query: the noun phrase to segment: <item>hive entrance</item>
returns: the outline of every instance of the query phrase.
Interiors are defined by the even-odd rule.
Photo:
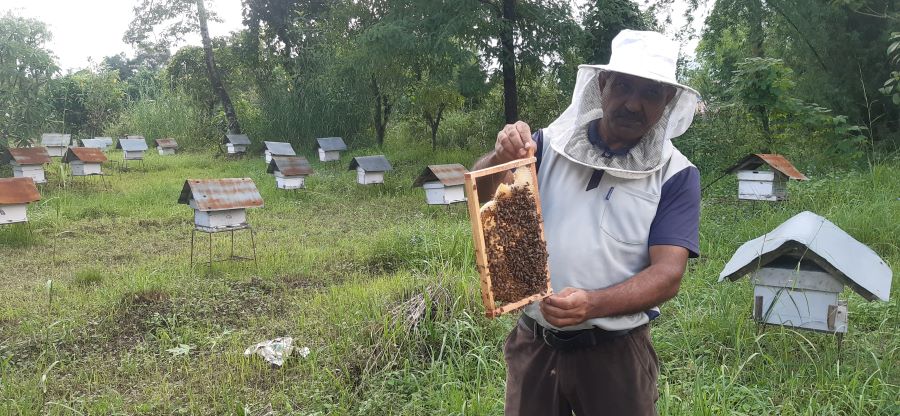
[[[482,296],[487,316],[493,317],[516,310],[549,295],[551,291],[547,263],[547,251],[543,233],[539,194],[534,166],[536,159],[532,157],[466,174],[466,186],[468,194],[470,217],[476,249],[476,259],[481,279]],[[476,178],[507,171],[514,169],[512,184],[501,184],[490,201],[482,207],[477,194]]]

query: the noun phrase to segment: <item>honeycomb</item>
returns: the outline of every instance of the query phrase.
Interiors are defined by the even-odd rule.
[[[542,219],[537,209],[530,171],[524,167],[515,172],[515,179],[512,185],[500,184],[492,200],[481,208],[482,227],[484,232],[485,248],[494,300],[504,303],[516,302],[532,295],[545,292],[548,286],[547,263],[548,256],[545,242],[542,238],[540,226]]]

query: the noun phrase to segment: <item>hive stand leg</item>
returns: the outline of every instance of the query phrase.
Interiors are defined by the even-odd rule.
[[[251,236],[251,240],[253,252],[253,258],[255,266],[257,270],[257,273],[259,273],[259,269],[258,264],[256,249],[255,240],[255,233],[253,229],[249,227],[249,229]]]
[[[193,274],[194,258],[194,251],[195,237],[196,229],[192,229],[191,234],[191,245],[190,250],[191,248],[190,257],[190,268],[191,274]]]
[[[212,255],[212,233],[208,233],[209,237],[209,272],[211,275],[212,269],[213,258]]]
[[[234,260],[235,256],[234,255],[234,230],[231,230],[230,232],[231,246],[230,252],[230,256],[229,260]]]
[[[844,333],[840,332],[839,331],[836,335],[837,348],[838,354],[838,358],[839,362],[841,360],[842,350],[842,342],[844,337]]]

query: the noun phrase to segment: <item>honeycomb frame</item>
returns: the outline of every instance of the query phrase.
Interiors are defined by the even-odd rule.
[[[476,179],[482,177],[519,168],[525,168],[529,170],[530,176],[531,195],[534,199],[538,220],[542,219],[540,197],[537,183],[536,164],[537,159],[533,155],[533,149],[526,158],[471,172],[465,173],[465,187],[467,195],[469,214],[476,254],[476,264],[480,277],[482,299],[488,318],[492,318],[515,311],[531,303],[542,299],[552,294],[552,289],[550,284],[549,261],[545,262],[546,288],[540,292],[515,301],[506,303],[498,306],[494,295],[491,275],[485,242],[485,236],[481,211],[482,204],[478,196]],[[546,244],[542,220],[538,221],[540,233],[540,240]]]

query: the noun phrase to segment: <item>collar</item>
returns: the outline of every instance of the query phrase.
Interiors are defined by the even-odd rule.
[[[611,149],[607,146],[599,132],[598,125],[600,118],[590,121],[588,127],[588,139],[590,143],[601,150],[603,158],[610,158],[616,156],[623,156],[628,154],[629,152],[635,145],[616,150]]]

